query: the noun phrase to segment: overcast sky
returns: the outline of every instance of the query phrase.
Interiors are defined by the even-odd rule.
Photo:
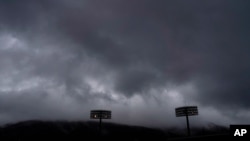
[[[93,109],[101,109],[112,110],[112,119],[108,121],[125,124],[149,126],[185,126],[185,118],[175,117],[175,108],[180,106],[197,105],[199,110],[199,115],[190,118],[191,125],[205,125],[211,123],[222,125],[237,124],[249,124],[250,120],[250,8],[250,2],[245,0],[208,0],[204,1],[194,0],[109,0],[0,0],[0,124],[32,119],[53,120],[89,120],[89,112]]]

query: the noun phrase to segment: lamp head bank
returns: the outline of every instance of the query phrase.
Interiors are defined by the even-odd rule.
[[[90,114],[90,118],[93,119],[111,119],[111,111],[105,110],[91,110]]]

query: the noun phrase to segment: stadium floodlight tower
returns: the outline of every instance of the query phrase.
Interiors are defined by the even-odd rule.
[[[183,107],[179,107],[175,109],[176,115],[176,117],[186,116],[187,128],[188,136],[190,136],[190,133],[189,120],[188,116],[193,116],[198,115],[198,110],[197,106],[187,106]]]
[[[91,110],[90,114],[90,118],[93,119],[99,119],[99,130],[101,134],[102,126],[102,119],[111,119],[111,111],[105,110]]]

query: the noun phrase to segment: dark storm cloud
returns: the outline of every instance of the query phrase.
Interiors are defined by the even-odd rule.
[[[191,1],[187,2],[183,1],[173,2],[159,1],[155,2],[149,1],[137,1],[129,2],[125,1],[113,2],[89,2],[90,7],[94,9],[89,15],[93,15],[91,19],[84,15],[74,19],[70,18],[66,21],[65,32],[74,40],[83,44],[82,48],[93,54],[118,71],[121,76],[117,77],[117,89],[129,95],[151,87],[147,84],[162,82],[164,87],[164,82],[183,84],[198,79],[197,84],[199,91],[197,98],[201,103],[220,105],[231,105],[231,101],[238,105],[249,106],[247,99],[249,94],[248,86],[249,84],[249,54],[248,42],[249,24],[249,4],[244,2],[222,1],[197,2]],[[142,63],[142,72],[134,71],[130,71],[132,67],[137,67]],[[143,68],[143,64],[158,71],[151,71],[146,68]]]
[[[150,6],[153,1],[143,1],[127,2],[123,1],[121,2],[117,2],[106,4],[106,2],[90,3],[90,7],[94,9],[87,15],[93,15],[91,18],[87,17],[83,14],[77,18],[72,19],[71,14],[69,18],[65,17],[66,21],[60,21],[61,26],[63,26],[62,30],[72,39],[82,44],[81,48],[98,58],[121,74],[124,74],[128,76],[132,76],[139,75],[136,77],[131,77],[121,80],[123,78],[118,76],[118,90],[127,90],[131,92],[129,95],[133,95],[134,91],[130,91],[129,89],[134,90],[144,89],[144,84],[150,83],[151,79],[146,77],[161,77],[161,79],[176,81],[185,82],[197,66],[197,64],[193,64],[192,61],[198,59],[198,55],[194,54],[185,47],[175,45],[172,40],[174,40],[171,34],[176,31],[172,31],[171,27],[168,27],[168,21],[174,22],[166,18],[172,10],[166,11],[164,7],[157,9],[158,4],[154,4],[155,8]],[[138,73],[134,71],[128,71],[139,65],[147,73],[142,83],[135,83],[144,72]],[[167,14],[161,17],[156,17],[163,12]],[[151,70],[146,70],[148,68],[157,70],[151,73]],[[78,9],[78,13],[82,13],[82,9]],[[159,79],[155,79],[152,81],[162,81]],[[171,7],[164,2],[163,2],[167,7]],[[179,14],[177,17],[181,15],[177,11],[173,11]],[[184,19],[182,22],[188,21]],[[143,68],[145,64],[147,68]],[[158,5],[162,4],[160,1]],[[73,12],[77,11],[75,8]]]
[[[205,107],[222,108],[227,111],[231,108],[242,109],[248,109],[250,105],[248,101],[250,92],[248,88],[250,83],[249,74],[250,69],[249,56],[249,27],[250,23],[249,16],[249,2],[243,1],[194,1],[136,0],[132,1],[120,0],[113,0],[59,1],[34,1],[30,0],[18,1],[13,0],[7,1],[0,1],[1,58],[0,62],[1,68],[1,77],[6,78],[7,82],[1,82],[2,96],[12,93],[13,97],[9,98],[12,104],[20,102],[15,97],[19,93],[11,89],[24,89],[28,93],[47,93],[48,97],[52,97],[52,92],[59,93],[57,97],[70,96],[80,103],[82,102],[89,106],[93,101],[99,102],[103,100],[107,102],[125,104],[124,99],[130,100],[143,105],[150,96],[155,97],[156,103],[170,103],[175,100],[170,97],[178,99],[179,105],[186,98],[193,102]],[[169,94],[168,99],[162,101],[161,89],[176,89],[180,94]],[[35,92],[25,84],[35,82],[46,86],[38,86]],[[189,84],[193,86],[191,91],[184,91]],[[44,92],[44,88],[53,90]],[[1,108],[8,104],[3,102]],[[22,90],[19,95],[25,95]],[[154,111],[159,108],[150,108]],[[28,97],[26,101],[32,101]],[[29,83],[23,80],[30,80]],[[152,92],[155,89],[157,93]],[[43,113],[47,113],[45,109]]]
[[[1,12],[0,16],[1,20],[1,27],[3,30],[7,28],[8,30],[12,30],[16,32],[29,33],[32,31],[33,33],[38,31],[34,30],[40,27],[39,26],[43,25],[45,21],[46,22],[43,16],[49,17],[48,11],[47,11],[50,5],[48,2],[44,1],[29,1],[31,0],[19,1],[12,0],[8,1],[2,0],[0,2]]]

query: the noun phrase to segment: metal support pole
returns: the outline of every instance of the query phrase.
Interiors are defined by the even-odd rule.
[[[186,115],[187,128],[188,136],[190,136],[190,132],[189,121],[188,115]]]
[[[102,118],[100,116],[99,123],[99,131],[101,135],[102,129]]]

